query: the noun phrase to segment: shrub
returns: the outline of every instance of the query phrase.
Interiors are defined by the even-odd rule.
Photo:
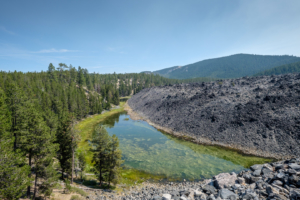
[[[72,187],[71,190],[73,192],[80,194],[80,195],[85,197],[86,195],[87,197],[87,193],[85,191],[81,189],[76,187]]]
[[[72,195],[70,199],[71,200],[82,200],[82,198],[78,195]]]

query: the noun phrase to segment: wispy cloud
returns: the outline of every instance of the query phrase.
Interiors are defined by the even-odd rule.
[[[107,47],[106,51],[107,49],[107,51],[121,54],[124,54],[127,53],[122,50],[124,48],[122,47]]]
[[[7,29],[3,26],[0,26],[0,31],[7,33],[11,35],[16,35],[14,32]]]
[[[63,49],[58,49],[52,48],[50,49],[45,49],[35,52],[36,53],[60,53],[73,52],[77,52],[77,50],[73,50]]]

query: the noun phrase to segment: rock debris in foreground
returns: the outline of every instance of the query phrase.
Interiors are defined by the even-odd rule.
[[[132,110],[147,120],[153,123],[153,125],[175,135],[183,135],[191,137],[196,143],[212,144],[235,148],[247,153],[267,157],[273,157],[279,159],[286,159],[296,156],[300,156],[300,74],[286,74],[288,75],[253,77],[246,77],[238,79],[230,79],[207,83],[201,83],[185,84],[147,88],[136,94],[129,99],[128,104]]]
[[[215,200],[226,199],[235,200],[239,199],[248,200],[274,200],[300,200],[300,158],[288,160],[275,162],[273,163],[261,165],[261,167],[255,166],[248,170],[244,170],[238,174],[232,173],[231,174],[225,173],[217,175],[213,179],[209,179],[199,182],[188,182],[159,184],[151,183],[143,183],[143,187],[132,187],[128,190],[123,191],[122,196],[103,191],[101,192],[96,192],[97,195],[90,195],[89,200],[106,200],[110,199],[117,200],[185,200]],[[272,171],[267,174],[262,173],[265,168]],[[222,183],[222,188],[220,188],[220,183]],[[228,177],[227,181],[226,183],[226,177]],[[103,196],[104,192],[106,196]],[[257,172],[259,170],[259,175]]]

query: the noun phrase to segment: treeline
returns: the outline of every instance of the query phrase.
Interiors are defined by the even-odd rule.
[[[61,63],[56,69],[51,63],[46,71],[38,72],[0,72],[0,195],[0,199],[17,199],[27,191],[27,198],[34,198],[39,195],[49,196],[58,178],[65,179],[64,173],[70,175],[74,171],[74,159],[78,159],[84,169],[84,155],[75,154],[80,135],[74,128],[75,122],[89,115],[98,114],[104,109],[110,109],[112,105],[119,105],[119,96],[127,96],[138,92],[144,88],[161,85],[179,83],[183,81],[168,79],[158,75],[139,73],[141,74],[110,74],[102,75],[89,72],[81,67],[77,68]],[[120,163],[119,158],[121,153],[117,151],[118,142],[116,138],[111,138],[106,141],[105,155],[100,158],[99,149],[94,141],[95,150],[95,162],[105,163],[99,176],[100,181],[116,182],[116,178],[117,169]],[[31,192],[32,182],[34,182],[33,196]]]
[[[280,56],[259,55],[243,54],[234,55],[223,57],[204,60],[191,64],[179,67],[178,66],[155,71],[152,73],[157,73],[165,77],[169,78],[180,79],[184,79],[196,77],[212,77],[217,79],[221,79],[236,78],[247,76],[251,76],[264,70],[267,70],[275,67],[300,61],[300,57],[284,55]]]
[[[300,62],[295,62],[297,63],[294,63],[283,65],[267,70],[264,71],[256,74],[253,76],[262,76],[267,75],[265,76],[272,75],[277,75],[291,73],[299,73],[300,71]]]

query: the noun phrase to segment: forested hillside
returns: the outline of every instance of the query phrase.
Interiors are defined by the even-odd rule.
[[[268,70],[263,71],[254,75],[255,76],[272,75],[277,75],[291,73],[299,73],[300,71],[300,62],[295,62],[297,63],[294,63],[283,65],[276,67],[272,68]]]
[[[9,199],[16,199],[25,194],[24,192],[27,186],[27,198],[31,196],[30,191],[31,181],[34,181],[34,198],[37,193],[49,196],[58,177],[57,170],[70,174],[72,157],[76,148],[77,142],[80,140],[78,132],[74,129],[75,122],[89,115],[101,113],[103,109],[109,109],[112,104],[119,105],[119,96],[125,96],[139,91],[147,87],[169,84],[178,82],[178,81],[165,78],[158,75],[148,74],[112,74],[102,75],[94,73],[90,74],[87,70],[80,67],[77,68],[60,63],[56,69],[51,63],[46,72],[0,72],[0,198]],[[57,164],[58,168],[54,168],[54,160]]]
[[[281,56],[265,56],[259,55],[239,54],[229,56],[205,60],[191,64],[183,66],[178,66],[164,69],[152,72],[155,74],[159,74],[163,76],[168,78],[183,79],[201,77],[223,78],[221,79],[230,78],[235,78],[247,76],[251,76],[261,71],[273,68],[281,65],[288,64],[300,61],[300,57],[290,56],[285,55]]]

